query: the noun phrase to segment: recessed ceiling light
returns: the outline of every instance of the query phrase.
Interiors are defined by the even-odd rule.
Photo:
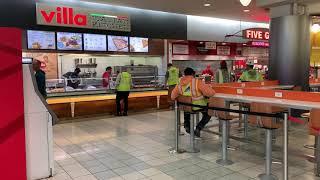
[[[251,2],[251,0],[240,0],[241,4],[244,6],[248,6]]]
[[[247,13],[247,12],[251,12],[250,11],[249,9],[244,9],[246,10],[242,10]]]
[[[205,3],[204,6],[207,7],[211,6],[211,4],[209,3]]]
[[[320,25],[318,24],[313,24],[312,28],[311,26],[311,31],[315,33],[316,33],[320,32]]]

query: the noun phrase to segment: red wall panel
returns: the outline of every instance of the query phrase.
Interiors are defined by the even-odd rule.
[[[22,31],[15,28],[0,28],[0,57],[1,61],[0,70],[0,82],[1,86],[0,91],[0,97],[1,101],[0,106],[1,113],[0,118],[0,167],[1,171],[0,175],[0,179],[13,180],[26,180],[26,161],[25,138],[24,113],[23,94],[22,64],[21,62],[22,56],[21,46],[22,42]]]

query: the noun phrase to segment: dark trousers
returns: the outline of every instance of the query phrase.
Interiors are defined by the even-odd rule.
[[[128,109],[128,100],[129,92],[127,91],[117,91],[116,96],[117,113],[118,114],[122,113],[121,112],[121,100],[123,100],[124,106],[124,113],[127,113]]]
[[[209,121],[210,121],[211,117],[212,116],[209,116],[207,112],[202,112],[203,117],[202,118],[200,122],[198,123],[196,128],[200,130],[202,130]],[[190,129],[190,122],[191,114],[186,112],[184,112],[184,126],[186,129]]]

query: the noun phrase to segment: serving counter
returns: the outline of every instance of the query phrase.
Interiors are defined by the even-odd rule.
[[[53,97],[46,99],[49,105],[59,118],[70,118],[83,116],[87,116],[101,114],[115,114],[116,110],[116,94],[94,94],[92,95],[85,95],[58,97]],[[168,90],[155,90],[151,91],[131,92],[129,98],[129,111],[143,111],[149,109],[163,109],[169,107],[167,100],[168,94]]]

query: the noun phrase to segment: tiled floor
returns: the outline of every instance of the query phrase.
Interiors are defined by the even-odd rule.
[[[236,147],[236,151],[230,151],[230,157],[235,163],[230,166],[222,167],[215,162],[220,156],[220,149],[219,137],[215,135],[207,133],[202,133],[202,139],[197,142],[201,152],[193,154],[188,153],[180,154],[172,154],[168,153],[168,149],[172,147],[174,143],[174,113],[171,111],[160,112],[140,114],[117,118],[97,118],[93,120],[80,122],[56,125],[54,128],[54,142],[55,174],[52,180],[103,180],[107,179],[114,180],[135,180],[140,179],[163,180],[177,179],[186,180],[209,180],[213,179],[224,180],[238,180],[257,179],[258,174],[263,173],[264,165],[264,158],[263,131],[253,127],[250,130],[250,139],[255,142],[245,143],[231,140],[230,145]],[[313,164],[307,161],[302,155],[305,154],[312,154],[311,150],[304,149],[303,146],[306,142],[312,144],[314,138],[308,136],[304,126],[292,126],[290,133],[289,175],[291,180],[309,180],[320,179],[315,177],[313,173]],[[282,156],[281,141],[281,131],[276,132],[278,137],[273,154],[275,161],[281,161]],[[273,172],[282,180],[282,165],[276,162],[273,166]],[[238,129],[238,124],[233,124],[231,134],[237,136],[243,136]],[[188,148],[188,134],[182,137],[181,145]],[[216,123],[213,117],[212,123]]]

